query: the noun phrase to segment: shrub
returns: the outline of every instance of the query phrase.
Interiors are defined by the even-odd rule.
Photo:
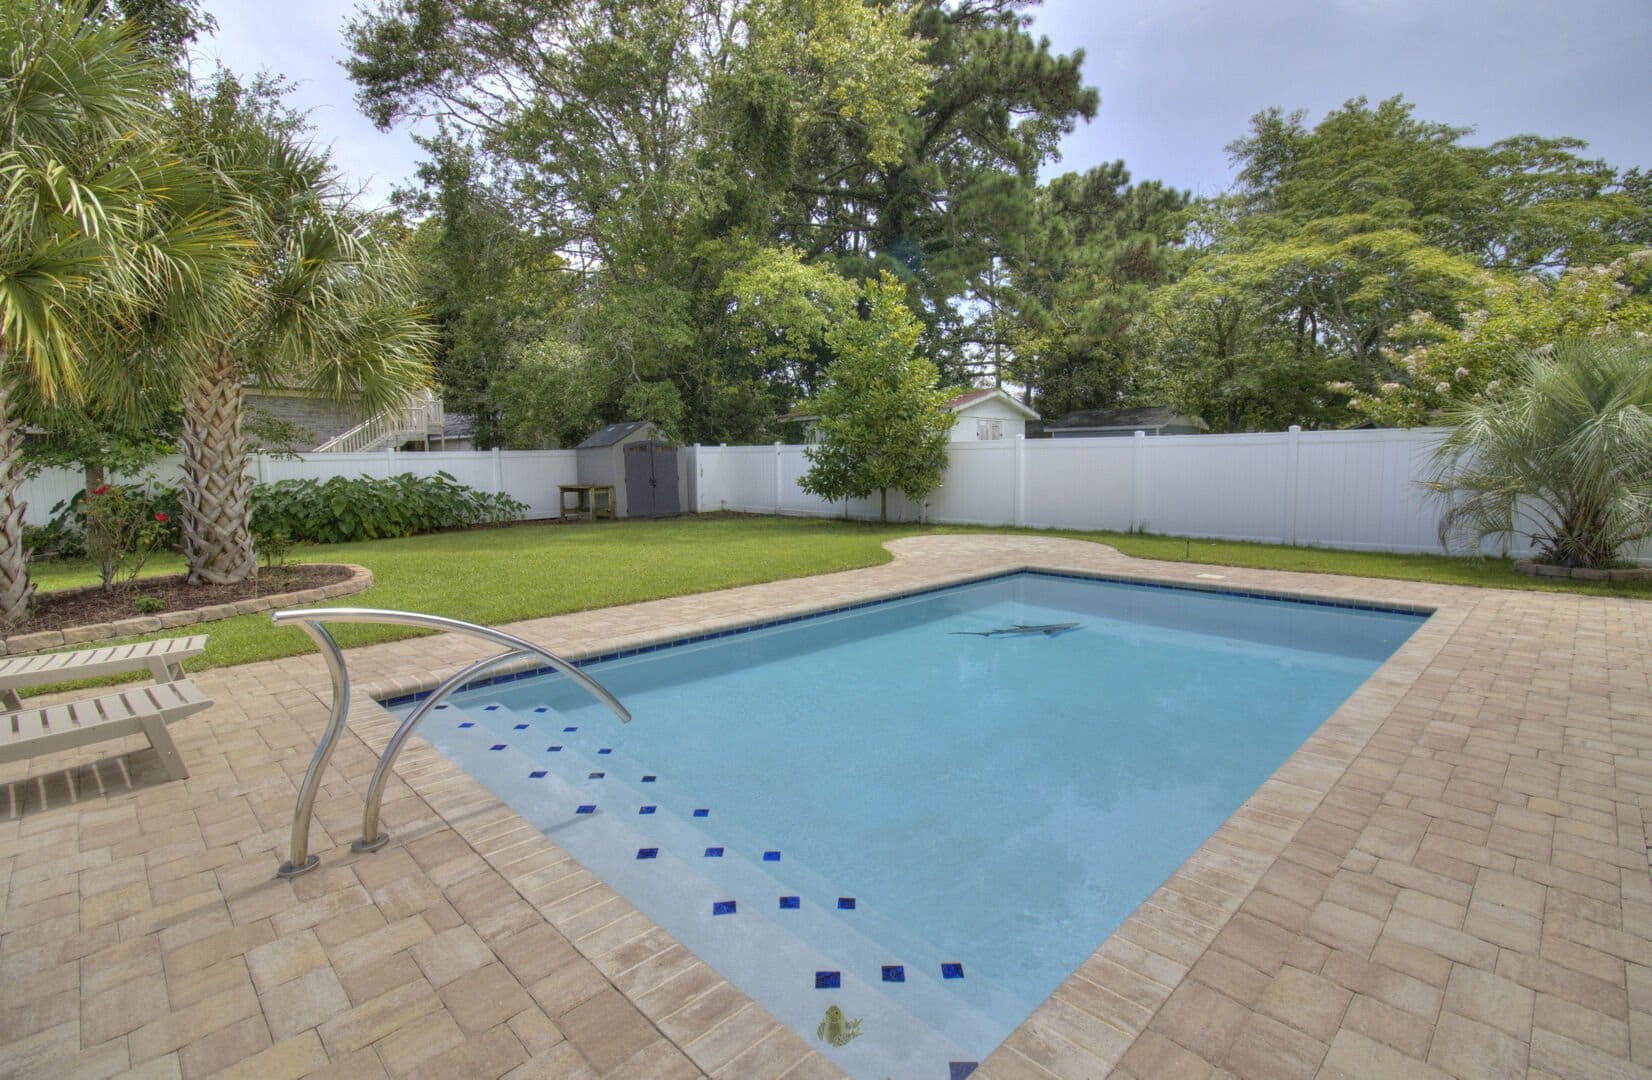
[[[104,484],[85,493],[77,500],[88,556],[100,564],[103,588],[126,587],[133,582],[150,556],[177,536],[174,514],[156,508],[157,498],[148,489],[114,484]]]
[[[336,543],[410,536],[453,528],[516,520],[528,507],[506,495],[481,492],[456,482],[452,476],[443,472],[427,478],[405,473],[389,479],[332,477],[326,480],[288,480],[255,486],[252,497],[252,528],[255,535],[283,532],[291,542]]]

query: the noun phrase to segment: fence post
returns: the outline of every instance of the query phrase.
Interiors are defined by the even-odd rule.
[[[1141,511],[1145,496],[1144,487],[1145,458],[1147,437],[1145,431],[1137,430],[1133,435],[1131,469],[1129,532],[1135,532],[1143,526]]]
[[[777,440],[774,444],[774,483],[773,487],[774,505],[774,514],[780,514],[782,507],[782,468],[781,463],[782,443]]]
[[[386,466],[386,479],[393,478],[397,473],[397,460],[395,446],[386,446],[385,454]]]
[[[261,451],[254,453],[255,467],[255,482],[258,484],[263,484],[267,482],[265,454]]]
[[[492,478],[493,492],[495,495],[504,493],[504,484],[502,462],[502,450],[497,446],[491,449]]]
[[[1026,500],[1026,440],[1024,434],[1017,434],[1013,445],[1014,463],[1014,497],[1013,524],[1019,527],[1027,525]]]
[[[1284,542],[1289,545],[1296,545],[1297,523],[1297,496],[1301,426],[1292,424],[1288,429],[1285,442],[1286,454],[1284,505]]]

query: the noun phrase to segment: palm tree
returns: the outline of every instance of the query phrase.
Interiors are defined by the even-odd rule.
[[[256,571],[256,555],[249,527],[250,482],[246,476],[247,444],[241,427],[243,388],[248,379],[307,390],[370,412],[396,402],[429,383],[431,329],[412,303],[411,269],[370,217],[353,209],[325,154],[303,143],[303,121],[280,108],[277,89],[257,84],[246,89],[226,73],[207,94],[184,101],[178,109],[188,138],[223,179],[223,193],[250,245],[247,267],[250,290],[233,301],[233,333],[209,335],[197,342],[191,375],[185,387],[182,438],[184,473],[181,525],[191,582],[221,584],[244,581]]]
[[[163,63],[145,55],[133,27],[87,16],[88,6],[7,4],[0,11],[0,618],[14,621],[24,615],[32,590],[21,545],[23,506],[16,500],[23,407],[98,398],[113,408],[139,410],[141,385],[164,374],[165,364],[155,365],[154,331],[185,318],[206,332],[201,299],[236,289],[236,240],[227,216],[210,205],[202,175],[166,144],[163,102],[174,73]]]
[[[1612,563],[1624,547],[1652,534],[1652,343],[1626,336],[1565,339],[1551,348],[1528,351],[1518,358],[1510,387],[1463,405],[1448,417],[1456,427],[1436,455],[1436,475],[1430,486],[1449,500],[1440,528],[1441,543],[1476,553],[1487,538],[1527,534],[1543,558],[1565,566],[1602,567]]]

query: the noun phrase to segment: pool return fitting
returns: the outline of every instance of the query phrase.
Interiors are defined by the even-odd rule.
[[[451,693],[487,672],[513,661],[536,657],[585,689],[614,712],[622,722],[630,722],[631,714],[612,693],[569,661],[532,643],[497,630],[445,617],[401,611],[364,608],[325,608],[278,611],[271,616],[275,625],[297,624],[317,645],[330,673],[332,693],[331,713],[301,786],[294,812],[288,858],[276,871],[281,878],[292,878],[315,868],[320,858],[308,851],[309,828],[322,775],[347,722],[351,684],[343,653],[323,623],[371,623],[403,625],[469,635],[505,646],[506,652],[472,663],[444,681],[414,708],[395,731],[379,759],[365,799],[361,836],[350,844],[353,852],[378,851],[390,838],[379,827],[380,806],[392,765],[417,724]]]

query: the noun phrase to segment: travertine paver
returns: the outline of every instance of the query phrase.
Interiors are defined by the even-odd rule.
[[[979,1076],[1630,1076],[1652,1073],[1652,891],[1646,843],[1652,775],[1652,603],[1132,561],[1100,545],[1029,536],[938,536],[896,540],[890,566],[520,623],[512,631],[566,653],[595,652],[1028,566],[1426,606],[1432,619],[980,1067]],[[218,704],[174,727],[192,777],[168,784],[148,751],[112,757],[109,744],[0,771],[0,1072],[9,1075],[431,1076],[834,1076],[828,1062],[419,739],[402,758],[383,809],[392,844],[376,855],[350,855],[367,779],[394,722],[361,694],[318,800],[311,841],[322,868],[290,882],[276,879],[296,790],[326,715],[327,678],[317,657],[206,672],[197,679]],[[380,697],[425,688],[485,651],[480,642],[438,636],[351,651],[353,677]]]

